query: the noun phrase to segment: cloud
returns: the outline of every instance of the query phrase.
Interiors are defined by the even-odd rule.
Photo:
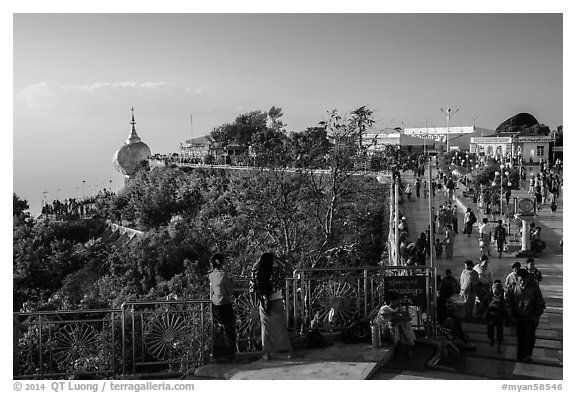
[[[28,86],[18,93],[15,100],[15,110],[51,114],[84,115],[88,114],[109,113],[122,108],[133,106],[147,112],[150,116],[165,117],[184,112],[207,113],[211,111],[211,94],[201,89],[184,87],[166,81],[150,81],[146,82],[125,81],[121,82],[105,82],[82,85],[64,85],[48,82],[44,82]]]

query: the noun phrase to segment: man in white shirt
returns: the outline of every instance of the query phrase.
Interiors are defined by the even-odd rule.
[[[518,284],[519,282],[518,270],[522,267],[520,262],[515,262],[512,266],[512,272],[508,274],[505,280],[505,295],[509,293],[513,286]]]
[[[479,241],[481,254],[490,256],[490,245],[491,233],[491,229],[488,223],[488,219],[483,217],[482,222],[479,226]]]
[[[485,296],[486,296],[490,293],[490,289],[493,282],[493,276],[491,268],[488,265],[489,256],[483,255],[480,259],[479,263],[475,265],[473,269],[478,272],[479,280],[477,291],[477,295],[481,303]]]

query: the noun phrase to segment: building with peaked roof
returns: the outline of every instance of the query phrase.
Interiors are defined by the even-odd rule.
[[[132,118],[130,123],[132,126],[130,133],[124,145],[118,150],[116,152],[113,157],[113,164],[117,170],[128,178],[134,174],[140,164],[151,156],[151,151],[147,144],[144,143],[138,135],[135,128],[134,108],[131,108],[132,114]]]
[[[212,142],[208,136],[202,136],[202,137],[186,140],[185,144],[180,144],[180,153],[183,158],[197,159],[202,160],[210,153],[210,149]]]
[[[239,142],[237,138],[236,138],[228,144],[225,149],[228,156],[233,156],[246,155],[248,151],[248,146],[244,145],[240,143]]]
[[[508,162],[520,159],[527,164],[536,164],[542,161],[547,162],[551,160],[553,152],[553,147],[555,140],[555,133],[551,133],[549,127],[539,123],[535,117],[528,113],[520,113],[504,121],[496,130],[493,135],[486,135],[482,137],[475,137],[470,139],[470,151],[477,154],[488,156],[498,159],[503,159]]]

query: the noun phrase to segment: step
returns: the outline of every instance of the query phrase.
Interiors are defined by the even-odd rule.
[[[563,380],[563,368],[561,367],[545,366],[537,364],[523,363],[516,363],[513,373],[514,376],[523,377],[527,377],[539,379],[556,380]]]
[[[539,325],[536,331],[536,337],[541,339],[558,340],[562,340],[563,337],[562,326],[560,325],[546,327],[546,326]],[[474,333],[479,333],[486,334],[486,325],[481,322],[462,322],[462,328],[465,333],[469,334]],[[504,336],[511,336],[515,337],[516,334],[513,326],[509,326],[504,328]]]
[[[537,338],[536,341],[535,347],[550,349],[561,350],[563,347],[563,342],[560,340],[552,340]],[[469,340],[477,344],[480,343],[490,343],[486,333],[483,334],[479,333],[469,333]],[[504,338],[505,342],[513,343],[515,344],[516,337],[513,335],[507,335],[505,334]],[[515,341],[509,341],[513,339]]]

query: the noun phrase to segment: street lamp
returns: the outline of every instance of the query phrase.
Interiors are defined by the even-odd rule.
[[[451,115],[457,112],[458,112],[459,109],[453,110],[450,108],[446,108],[448,109],[441,108],[441,110],[446,116],[447,124],[446,143],[446,149],[448,153],[450,151],[449,140],[449,129],[450,119]]]
[[[508,177],[509,176],[509,172],[508,171],[504,172],[505,165],[501,164],[500,167],[500,172],[498,171],[495,172],[495,176],[501,176],[500,177],[500,214],[502,215],[504,210],[503,207],[504,198],[503,197],[503,181],[505,175],[507,179],[507,186],[510,187],[511,183]],[[496,177],[495,177],[492,186],[496,187]]]

